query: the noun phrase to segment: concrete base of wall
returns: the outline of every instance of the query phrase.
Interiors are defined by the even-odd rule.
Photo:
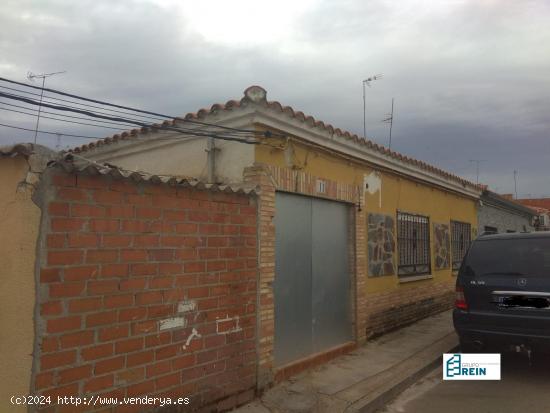
[[[287,379],[303,371],[323,364],[339,356],[352,351],[357,348],[357,344],[354,342],[350,342],[334,347],[326,351],[314,354],[281,367],[275,372],[275,383],[277,383]]]

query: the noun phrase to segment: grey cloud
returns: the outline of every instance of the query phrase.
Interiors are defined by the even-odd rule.
[[[177,115],[240,96],[247,85],[260,84],[266,88],[270,99],[278,100],[341,128],[362,134],[363,127],[361,79],[382,71],[385,77],[367,90],[367,135],[377,142],[387,144],[388,127],[380,121],[390,110],[392,96],[396,99],[393,148],[474,180],[475,169],[468,159],[489,159],[482,166],[481,180],[506,192],[514,190],[509,177],[514,168],[520,171],[521,193],[550,193],[550,151],[546,149],[549,136],[550,51],[546,46],[550,41],[550,29],[546,23],[550,10],[549,3],[542,1],[465,1],[453,3],[417,1],[405,2],[345,0],[336,2],[325,0],[317,2],[297,20],[290,30],[291,38],[278,44],[238,45],[214,44],[192,31],[188,22],[168,7],[159,7],[144,1],[51,1],[4,1],[0,22],[0,74],[22,81],[27,70],[42,71],[68,70],[66,74],[48,80],[49,86],[92,97]],[[111,131],[43,121],[43,129],[102,136],[109,135]],[[25,117],[0,111],[1,122],[33,128],[34,122]],[[19,139],[28,140],[29,134],[0,128],[0,144]],[[42,137],[40,141],[54,146],[56,137]],[[277,24],[266,16],[265,31]],[[82,140],[64,138],[66,144],[80,144]]]

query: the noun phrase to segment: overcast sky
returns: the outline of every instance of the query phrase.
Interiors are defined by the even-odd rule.
[[[25,82],[27,72],[42,73],[64,70],[68,72],[48,79],[46,86],[89,97],[160,112],[179,115],[231,99],[239,99],[247,85],[259,84],[269,91],[267,97],[362,136],[363,124],[362,79],[381,72],[384,76],[367,90],[367,137],[379,143],[388,145],[388,126],[380,121],[391,109],[391,98],[395,98],[392,149],[428,162],[476,182],[475,160],[480,160],[480,181],[501,193],[514,191],[513,171],[518,170],[518,196],[550,195],[550,1],[546,0],[367,0],[318,0],[236,1],[117,0],[41,1],[3,0],[0,12],[0,76]],[[58,123],[45,119],[39,129],[104,137],[114,131]],[[0,127],[0,145],[21,141],[32,141],[34,133]],[[34,129],[35,119],[0,110],[0,122]],[[39,134],[38,142],[55,147],[56,138]],[[63,138],[63,146],[84,143],[83,140]]]

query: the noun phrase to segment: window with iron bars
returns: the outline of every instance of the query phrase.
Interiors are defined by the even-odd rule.
[[[451,235],[452,257],[452,270],[458,270],[465,255],[470,245],[471,239],[471,225],[468,223],[459,222],[455,221],[451,221]]]
[[[397,214],[397,233],[398,255],[398,275],[403,277],[417,275],[429,274],[431,270],[430,237],[429,217],[418,215],[398,211]]]

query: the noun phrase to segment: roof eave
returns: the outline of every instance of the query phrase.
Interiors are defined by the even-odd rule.
[[[366,145],[360,146],[355,140],[349,139],[330,133],[326,130],[314,126],[310,126],[296,119],[275,113],[259,105],[254,118],[255,123],[287,132],[294,136],[346,155],[382,168],[391,170],[399,174],[408,175],[420,180],[472,198],[478,199],[481,194],[481,189],[475,186],[461,183],[454,179],[447,179],[437,173],[433,173],[422,168],[401,161],[390,156],[369,149]]]

